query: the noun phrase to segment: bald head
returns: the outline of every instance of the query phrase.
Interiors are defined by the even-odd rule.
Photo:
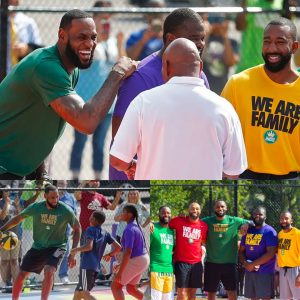
[[[179,38],[170,43],[170,44],[166,49],[163,55],[163,68],[162,70],[164,82],[166,82],[171,78],[175,76],[184,76],[195,77],[199,78],[202,67],[202,62],[197,48],[193,42],[187,39],[183,38]]]

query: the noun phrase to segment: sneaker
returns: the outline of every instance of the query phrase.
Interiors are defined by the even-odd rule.
[[[70,282],[68,277],[63,277],[60,279],[63,284],[69,284]]]

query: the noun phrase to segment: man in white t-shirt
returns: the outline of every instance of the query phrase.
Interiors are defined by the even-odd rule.
[[[130,104],[116,136],[110,152],[111,165],[117,169],[126,172],[129,179],[172,179],[196,179],[219,180],[223,177],[233,178],[243,172],[247,167],[246,155],[240,122],[234,109],[230,103],[204,87],[203,79],[198,78],[203,65],[197,49],[193,42],[183,38],[179,38],[172,42],[165,51],[163,57],[163,78],[166,84],[141,93]],[[132,159],[136,153],[138,157],[137,163]]]

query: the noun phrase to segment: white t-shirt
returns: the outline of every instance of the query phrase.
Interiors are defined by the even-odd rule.
[[[221,180],[223,172],[229,175],[237,175],[243,172],[247,167],[246,152],[239,119],[233,107],[228,101],[209,90],[205,88],[203,80],[195,77],[173,77],[164,85],[142,92],[132,101],[128,108],[115,138],[110,154],[126,162],[130,162],[136,153],[138,157],[135,179],[180,179]]]

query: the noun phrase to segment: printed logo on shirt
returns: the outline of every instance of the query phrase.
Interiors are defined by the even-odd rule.
[[[214,233],[215,232],[226,232],[228,229],[228,224],[213,224]]]
[[[174,242],[173,239],[173,235],[165,233],[160,233],[161,244],[168,245],[169,245],[173,246]]]
[[[300,106],[290,102],[283,100],[279,101],[276,107],[273,107],[273,98],[257,96],[252,96],[252,115],[251,124],[252,126],[261,127],[271,129],[266,132],[269,136],[271,143],[277,142],[273,138],[272,140],[271,136],[275,131],[273,130],[281,131],[290,134],[292,134],[294,130],[297,126],[299,122],[300,116]],[[264,137],[266,141],[266,134],[265,133]]]
[[[55,225],[57,221],[57,217],[56,215],[46,214],[41,214],[41,223],[44,224]]]
[[[272,144],[276,142],[278,137],[276,132],[272,130],[269,130],[265,132],[264,137],[265,142],[270,143],[268,144]]]
[[[278,247],[279,249],[288,250],[290,249],[291,245],[291,239],[286,239],[280,238],[278,242],[279,242]]]
[[[264,234],[248,234],[247,233],[246,238],[245,244],[247,245],[254,246],[259,245],[262,239],[263,235]]]
[[[183,226],[183,237],[185,237],[189,239],[189,241],[194,240],[199,240],[201,236],[201,230],[196,228],[193,228],[193,229],[190,227]]]
[[[103,210],[102,205],[101,207],[101,202],[100,204],[97,200],[93,200],[92,202],[88,204],[87,208],[94,211],[97,210]]]

